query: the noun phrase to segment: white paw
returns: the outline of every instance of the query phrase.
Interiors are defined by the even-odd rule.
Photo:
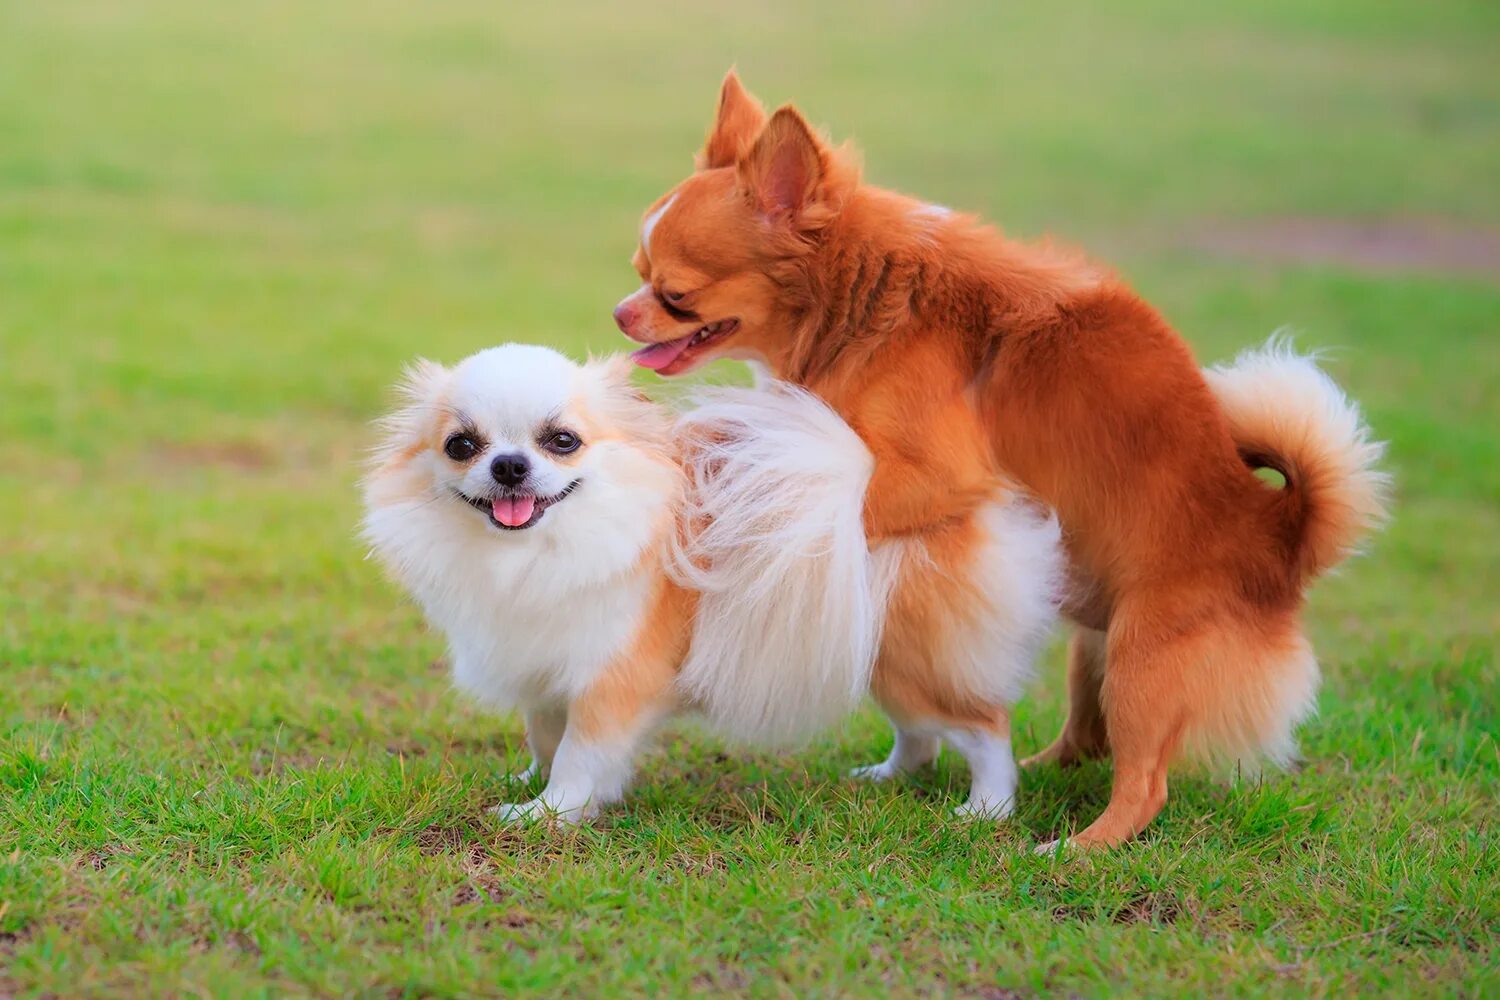
[[[533,799],[523,803],[502,804],[491,808],[487,811],[502,823],[517,824],[531,822],[547,817],[546,805],[539,799]]]
[[[518,772],[514,772],[506,776],[506,780],[519,784],[526,784],[531,782],[540,772],[540,767],[537,761],[533,760],[526,768]]]
[[[848,777],[856,779],[874,782],[883,782],[899,775],[900,771],[887,760],[880,763],[855,768],[848,772]]]
[[[542,797],[537,797],[526,802],[517,804],[503,804],[487,810],[502,823],[513,824],[532,823],[542,821],[554,821],[566,824],[577,824],[592,817],[597,810],[592,809],[587,806],[563,806],[548,801]]]
[[[998,801],[990,800],[977,800],[972,798],[954,810],[954,816],[960,819],[969,820],[997,821],[1006,819],[1012,814],[1014,807],[1014,798],[1006,798]]]
[[[1039,845],[1033,849],[1033,853],[1039,856],[1052,856],[1058,852],[1061,840],[1055,839]]]

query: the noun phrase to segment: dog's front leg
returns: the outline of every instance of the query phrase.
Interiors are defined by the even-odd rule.
[[[619,800],[627,789],[633,770],[633,763],[642,733],[634,727],[605,739],[591,739],[570,726],[559,745],[547,785],[537,797],[527,802],[496,807],[496,815],[503,821],[524,821],[554,818],[565,823],[577,823],[592,818],[605,806]]]
[[[492,811],[504,822],[555,819],[568,823],[582,822],[623,797],[632,776],[635,757],[643,740],[674,705],[675,659],[663,656],[643,657],[637,656],[612,665],[578,698],[567,707],[566,724],[552,760],[548,784],[537,797],[524,803],[501,805]]]

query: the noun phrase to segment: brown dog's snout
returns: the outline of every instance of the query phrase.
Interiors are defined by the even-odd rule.
[[[638,317],[636,309],[626,300],[618,304],[613,311],[613,317],[617,325],[622,332],[629,335]]]

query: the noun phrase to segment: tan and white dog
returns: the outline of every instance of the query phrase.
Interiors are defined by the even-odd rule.
[[[695,710],[730,737],[765,744],[794,742],[845,716],[875,684],[902,684],[913,702],[941,709],[904,727],[888,760],[856,773],[880,780],[928,763],[946,739],[972,766],[972,792],[960,815],[1007,816],[1017,793],[1006,715],[992,706],[1014,702],[1056,612],[1062,561],[1056,523],[996,484],[980,519],[959,538],[894,540],[872,552],[865,541],[864,502],[875,459],[857,434],[816,397],[787,385],[707,389],[679,420],[631,387],[625,358],[579,365],[544,347],[508,345],[477,353],[451,369],[423,361],[411,369],[366,483],[364,532],[374,551],[449,639],[455,684],[488,706],[524,711],[533,763],[520,777],[550,774],[537,798],[496,809],[501,818],[584,820],[625,793],[638,749],[655,724],[676,710]],[[934,554],[933,544],[962,550]]]

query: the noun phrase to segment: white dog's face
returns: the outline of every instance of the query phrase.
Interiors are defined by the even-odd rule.
[[[440,404],[440,445],[427,459],[433,480],[487,516],[495,528],[508,531],[527,531],[540,524],[550,509],[566,500],[590,476],[597,478],[603,472],[593,452],[599,429],[587,413],[585,386],[580,385],[582,370],[549,351],[508,347],[482,352],[462,362],[452,373]]]
[[[629,386],[627,361],[580,365],[546,348],[513,344],[485,350],[448,369],[424,361],[413,368],[403,389],[407,405],[387,420],[377,468],[368,481],[366,532],[383,556],[398,567],[419,562],[430,573],[461,572],[465,564],[487,552],[522,552],[562,557],[557,572],[568,578],[589,578],[623,558],[635,556],[672,522],[680,475],[671,455],[667,416]]]

